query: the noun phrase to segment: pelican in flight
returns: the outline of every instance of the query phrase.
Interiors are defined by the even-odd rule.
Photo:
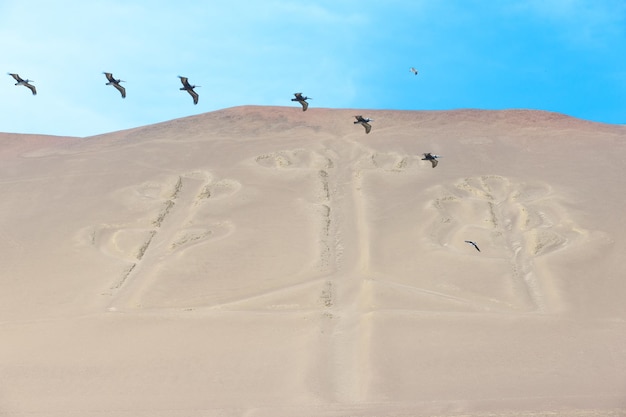
[[[417,70],[413,67],[410,68],[410,73],[411,71],[414,75],[418,75],[418,70]]]
[[[185,90],[192,96],[194,104],[195,106],[198,102],[199,96],[194,90],[194,88],[199,87],[201,86],[198,86],[189,84],[188,79],[187,77],[179,76],[178,76],[180,79],[183,86],[180,90]]]
[[[308,106],[308,104],[306,100],[311,99],[311,98],[304,96],[302,96],[302,93],[294,93],[295,98],[292,98],[291,101],[295,101],[299,102],[302,106],[302,110],[305,111],[307,110]]]
[[[18,74],[13,73],[9,73],[7,74],[11,76],[17,81],[14,85],[22,85],[30,89],[33,95],[37,94],[35,86],[31,84],[28,83],[33,82],[35,81],[27,79],[26,80],[22,79]]]
[[[361,124],[365,129],[366,134],[370,133],[371,129],[371,124],[370,126],[369,122],[374,120],[369,118],[364,118],[360,115],[353,116],[357,119],[354,122],[354,124]]]
[[[466,240],[465,241],[465,242],[474,246],[476,250],[480,252],[480,250],[476,243],[474,241]]]
[[[435,168],[436,167],[438,163],[437,158],[440,158],[441,156],[435,154],[429,153],[424,153],[423,156],[422,160],[428,160],[431,162],[432,166],[432,168]]]
[[[122,98],[126,98],[126,92],[124,87],[119,84],[122,82],[126,82],[122,80],[114,78],[112,73],[107,72],[103,72],[105,75],[108,81],[105,85],[111,85],[117,89],[121,94]]]

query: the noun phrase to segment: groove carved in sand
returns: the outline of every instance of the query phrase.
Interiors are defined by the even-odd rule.
[[[319,231],[319,242],[318,259],[314,262],[317,270],[314,274],[316,276],[328,274],[336,268],[338,252],[335,237],[333,214],[333,188],[331,184],[335,162],[333,157],[318,152],[301,149],[283,150],[263,154],[256,157],[255,162],[260,166],[265,168],[283,170],[295,170],[306,173],[316,184],[314,193],[310,206],[312,212]],[[319,298],[320,304],[327,308],[333,306],[332,280],[323,281],[318,278],[312,278],[323,286]],[[289,288],[283,288],[282,291],[289,291]]]
[[[494,175],[468,178],[448,186],[437,186],[435,192],[437,196],[430,205],[438,214],[431,226],[429,236],[434,243],[450,250],[482,258],[504,261],[510,266],[508,275],[520,303],[529,310],[542,312],[560,309],[559,295],[551,291],[549,295],[545,290],[550,276],[534,264],[536,259],[558,250],[566,250],[568,246],[584,238],[585,232],[574,224],[565,206],[556,198],[549,185],[542,183],[528,184],[515,182],[509,178]],[[478,241],[482,252],[475,253],[463,242],[468,239]]]
[[[135,307],[143,304],[224,308],[241,304],[251,306],[257,305],[257,299],[273,298],[277,308],[282,308],[281,293],[309,285],[320,286],[319,298],[324,306],[332,305],[332,293],[321,277],[334,267],[334,249],[331,178],[334,159],[320,153],[299,149],[266,153],[253,159],[252,169],[261,169],[272,175],[284,176],[285,184],[289,184],[292,173],[296,173],[300,179],[307,178],[312,187],[305,187],[302,195],[293,195],[297,205],[305,203],[315,223],[319,224],[320,242],[318,259],[310,260],[315,267],[310,276],[303,276],[295,280],[277,277],[277,281],[288,285],[270,290],[266,288],[259,289],[256,295],[246,294],[237,299],[227,296],[227,302],[216,303],[211,300],[222,300],[221,292],[237,294],[230,286],[235,286],[249,274],[245,266],[236,282],[223,275],[213,276],[211,269],[201,267],[217,261],[228,263],[246,254],[225,252],[221,244],[216,255],[209,253],[205,260],[196,249],[193,253],[188,250],[231,234],[235,226],[223,209],[230,204],[221,202],[241,190],[241,183],[231,179],[214,179],[209,173],[195,172],[160,180],[151,181],[121,190],[115,195],[116,199],[143,216],[139,222],[145,227],[134,227],[136,238],[126,251],[105,251],[110,255],[129,262],[111,288],[113,308]],[[93,245],[101,249],[111,246],[119,246],[119,241],[110,233],[104,234],[105,225],[95,228],[91,239]],[[172,304],[155,286],[175,285],[172,280],[177,275],[183,287],[188,283],[192,286],[170,295],[176,299]],[[213,208],[212,202],[220,203],[222,218],[208,215],[204,208]],[[132,224],[120,224],[118,236],[125,234]],[[207,280],[194,280],[194,276],[207,276]],[[178,268],[186,268],[178,273],[171,273]],[[183,253],[189,253],[191,257],[182,257]],[[184,265],[188,258],[190,266]]]
[[[367,278],[367,269],[369,261],[370,239],[369,227],[366,217],[368,196],[363,194],[362,185],[370,176],[379,173],[417,173],[422,167],[421,157],[395,152],[379,152],[366,148],[359,143],[345,150],[350,156],[344,154],[342,158],[336,151],[327,149],[322,153],[296,149],[271,152],[257,156],[254,160],[257,165],[281,173],[305,175],[317,184],[314,198],[301,194],[293,197],[306,199],[315,215],[319,236],[319,257],[315,275],[322,277],[315,279],[320,289],[319,303],[327,309],[343,308],[342,306],[358,305],[362,286]],[[342,239],[344,232],[358,234],[355,263],[346,264]],[[340,171],[336,170],[337,165],[345,159],[350,165],[349,169]],[[337,299],[337,286],[342,287],[340,303]],[[291,287],[283,287],[280,292],[289,293]],[[353,273],[354,268],[360,271],[358,277]]]
[[[358,161],[355,167],[355,171],[364,170],[370,170],[390,172],[406,172],[410,170],[420,169],[422,164],[421,158],[419,156],[406,154],[397,152],[382,152],[370,150],[367,150],[363,158]]]
[[[148,264],[153,268],[167,263],[171,256],[195,246],[228,236],[234,230],[234,225],[229,220],[215,221],[206,221],[202,215],[203,206],[213,201],[226,198],[238,192],[241,186],[237,181],[229,179],[215,180],[207,172],[193,172],[160,181],[153,181],[120,190],[115,196],[132,212],[149,213],[133,223],[95,226],[87,234],[88,242],[97,248],[104,254],[128,263],[111,286],[109,294],[117,296],[130,285],[140,286],[143,276],[151,274],[141,265]]]
[[[256,163],[261,166],[267,168],[280,168],[303,169],[329,169],[333,167],[334,163],[332,159],[322,154],[304,149],[296,149],[292,150],[284,150],[266,153],[258,156],[255,159]]]
[[[265,168],[295,170],[306,172],[312,177],[317,184],[312,209],[317,213],[320,232],[320,245],[319,266],[322,271],[327,271],[331,266],[331,259],[333,255],[332,228],[332,212],[330,176],[335,163],[332,157],[316,152],[303,149],[295,149],[293,150],[281,150],[260,155],[255,158],[257,164]]]

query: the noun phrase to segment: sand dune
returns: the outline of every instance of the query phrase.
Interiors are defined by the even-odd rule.
[[[626,269],[620,259],[626,251],[625,193],[626,127],[587,122],[558,114],[529,110],[388,111],[244,106],[87,138],[0,134],[0,191],[3,196],[0,226],[0,415],[14,416],[475,416],[626,416]],[[374,119],[370,135],[352,123],[354,113]],[[425,151],[443,155],[436,169],[420,158]],[[464,241],[476,241],[481,252]]]

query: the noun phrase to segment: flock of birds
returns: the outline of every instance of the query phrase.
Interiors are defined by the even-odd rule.
[[[178,76],[182,84],[180,90],[185,91],[191,95],[195,106],[199,100],[199,95],[194,89],[200,86],[190,84],[187,77]],[[110,85],[117,89],[120,93],[122,98],[126,98],[126,90],[121,84],[124,80],[114,78],[113,74],[109,72],[103,72],[107,80],[106,85]],[[23,86],[29,88],[34,96],[37,94],[36,87],[32,84],[35,80],[23,79],[16,73],[7,73],[16,80],[15,86]],[[295,93],[291,101],[298,102],[302,107],[302,111],[306,111],[310,105],[307,101],[313,98],[304,96],[301,92]],[[359,124],[363,126],[366,134],[369,134],[372,128],[370,123],[373,119],[364,117],[356,114],[354,124]],[[427,160],[431,162],[432,168],[435,168],[438,164],[438,160],[441,156],[429,152],[423,154],[422,160]],[[467,240],[465,242],[472,245],[476,250],[480,252],[479,248],[475,242]],[[409,71],[417,76],[418,71],[412,66]]]
[[[200,86],[190,84],[187,77],[178,76],[182,84],[181,90],[188,92],[192,98],[195,106],[199,100],[199,95],[194,89]],[[125,80],[117,79],[109,72],[103,72],[107,80],[106,85],[110,85],[117,89],[120,93],[122,98],[126,98],[126,90],[121,84]],[[36,87],[32,84],[35,80],[25,79],[21,78],[18,73],[7,73],[16,80],[15,86],[24,86],[30,89],[33,95],[37,94]],[[305,111],[308,109],[309,105],[307,101],[313,98],[304,96],[299,92],[294,94],[295,98],[292,98],[291,101],[297,102],[302,106],[302,110]],[[372,126],[368,123],[374,120],[357,114],[355,124],[361,124],[365,129],[366,134],[370,133]],[[433,169],[437,164],[436,158],[439,156],[429,154],[428,158],[424,153],[425,157],[433,163]],[[413,67],[409,68],[413,74],[417,75],[418,71]]]
[[[364,128],[366,134],[369,134],[372,128],[370,122],[374,120],[370,118],[366,118],[361,115],[354,115],[355,119],[354,124],[361,124]],[[309,105],[307,100],[312,99],[303,95],[299,92],[294,94],[295,97],[290,100],[301,104],[303,112],[307,110]],[[424,153],[422,160],[427,160],[431,162],[432,168],[436,167],[438,163],[437,159],[442,156],[431,153]],[[417,74],[417,70],[411,67],[411,71]]]
[[[181,90],[188,92],[192,97],[194,105],[198,104],[199,99],[199,95],[194,89],[200,86],[190,84],[188,77],[178,76],[182,84]],[[126,98],[126,89],[120,84],[126,81],[114,77],[112,73],[108,72],[103,72],[107,80],[106,85],[111,85],[120,92],[122,98]],[[35,80],[25,79],[21,78],[18,73],[7,73],[16,80],[15,86],[23,86],[29,88],[34,96],[37,94],[36,87],[32,84]],[[294,94],[294,98],[290,100],[298,103],[302,106],[302,110],[306,111],[310,104],[306,101],[313,99],[304,95],[299,92]],[[364,117],[361,115],[357,115],[354,124],[359,124],[363,126],[366,134],[369,134],[372,128],[370,123],[373,119]],[[428,153],[424,155],[424,160],[430,160],[433,168],[437,165],[437,159],[439,156]],[[418,71],[413,67],[409,68],[413,74],[417,75]]]
[[[369,134],[372,128],[370,122],[374,120],[370,118],[366,118],[361,115],[354,115],[355,119],[354,124],[361,124],[364,128],[366,134]],[[309,105],[307,100],[312,99],[304,95],[300,92],[294,93],[294,97],[290,100],[301,104],[303,112],[307,110]],[[433,153],[428,152],[423,154],[422,160],[430,161],[432,168],[435,168],[438,164],[438,158],[441,158],[441,156]],[[469,240],[465,240],[465,243],[471,244],[479,253],[480,249],[476,242]],[[415,76],[419,73],[415,68],[411,67],[410,70]]]
[[[188,92],[192,98],[195,106],[199,100],[199,95],[194,89],[201,86],[191,85],[187,77],[178,76],[183,86],[180,89]],[[126,98],[126,89],[121,84],[124,80],[114,78],[113,74],[109,72],[103,72],[108,82],[105,84],[112,86],[118,90],[123,98]],[[35,80],[25,79],[21,78],[18,73],[8,73],[8,75],[12,76],[16,81],[15,85],[29,88],[34,96],[37,94],[36,87],[32,84]],[[303,111],[307,110],[309,105],[307,100],[312,99],[301,94],[303,93],[295,93],[292,101],[296,101],[301,104]],[[371,127],[368,122],[372,120],[364,118],[361,116],[356,116],[357,120],[355,124],[359,123],[364,126],[366,133],[370,133]],[[415,76],[419,73],[413,66],[409,69]]]
[[[187,77],[179,76],[182,86],[180,90],[188,92],[192,97],[194,105],[198,104],[199,96],[194,89],[200,86],[190,84]],[[117,89],[120,93],[122,98],[126,98],[126,90],[121,84],[124,80],[114,78],[113,74],[109,72],[103,72],[107,80],[106,85],[110,85]],[[16,80],[15,86],[24,86],[30,89],[33,95],[37,95],[36,87],[32,84],[35,80],[23,79],[16,73],[7,73]],[[294,97],[291,101],[297,102],[302,106],[302,110],[305,111],[309,108],[308,100],[313,99],[304,95],[300,92],[294,93]],[[363,126],[366,134],[369,134],[372,128],[370,123],[373,119],[364,117],[356,114],[354,124],[359,124]],[[438,164],[438,160],[441,156],[429,152],[423,154],[422,160],[427,160],[431,162],[432,168],[435,168]],[[480,252],[480,250],[476,243],[472,241],[464,241],[471,244]],[[415,76],[419,73],[413,66],[409,69]]]
[[[121,93],[122,98],[126,98],[126,90],[121,84],[124,80],[114,78],[113,74],[109,72],[103,72],[103,73],[108,81],[105,85],[110,85],[117,89]],[[198,103],[199,97],[198,93],[193,90],[199,86],[189,84],[188,77],[178,76],[180,79],[183,86],[180,89],[188,92],[193,99],[194,105]],[[24,86],[30,89],[33,95],[37,94],[36,87],[32,84],[35,80],[25,79],[21,78],[18,73],[7,73],[16,80],[15,86]]]

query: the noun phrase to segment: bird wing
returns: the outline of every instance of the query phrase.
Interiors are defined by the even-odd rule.
[[[435,168],[436,167],[438,163],[437,159],[433,159],[435,158],[431,159],[432,168]]]
[[[193,97],[194,106],[195,105],[197,104],[199,99],[199,95],[192,89],[187,89],[188,93]]]
[[[118,83],[113,83],[112,85],[119,91],[120,91],[122,98],[124,98],[126,97],[126,93],[125,88]]]
[[[303,100],[302,93],[294,93],[295,98],[298,100]]]
[[[184,87],[190,87],[187,77],[179,76],[178,77],[180,78],[181,82],[182,83]]]
[[[12,73],[7,73],[11,76],[18,82],[23,82],[23,80],[18,74]]]
[[[108,72],[103,72],[103,73],[106,77],[109,82],[113,82],[115,81],[113,77],[113,74]]]
[[[306,111],[308,108],[308,103],[306,101],[302,100],[299,101],[299,102],[302,106],[303,111]]]
[[[371,125],[365,122],[362,122],[363,127],[364,126],[366,134],[370,133],[371,129]]]
[[[31,90],[32,94],[34,95],[38,94],[37,93],[35,86],[28,83],[25,83],[24,85]]]
[[[467,240],[465,240],[465,242],[470,244],[474,246],[476,250],[480,252],[480,250],[475,242]]]

